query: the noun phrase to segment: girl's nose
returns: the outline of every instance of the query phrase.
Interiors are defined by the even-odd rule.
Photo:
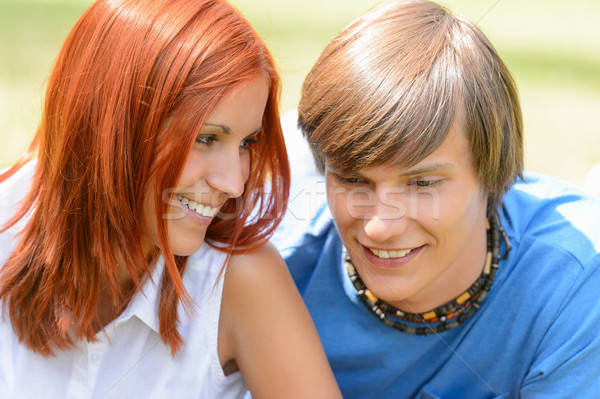
[[[208,176],[207,181],[212,188],[221,192],[229,198],[235,198],[239,197],[243,194],[246,181],[248,177],[249,163],[249,159],[247,155],[240,153],[239,149],[236,149],[234,155],[232,149],[229,155],[221,155],[218,160],[213,166],[213,172]]]

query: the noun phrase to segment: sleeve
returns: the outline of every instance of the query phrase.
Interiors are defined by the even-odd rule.
[[[536,358],[530,368],[520,392],[522,399],[600,398],[600,380],[598,368],[600,364],[600,301],[597,296],[600,289],[600,254],[597,254],[589,264],[585,266],[575,282],[539,345]]]

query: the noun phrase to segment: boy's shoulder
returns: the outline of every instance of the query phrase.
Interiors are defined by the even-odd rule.
[[[519,179],[511,189],[504,196],[501,214],[504,226],[511,239],[520,242],[526,240],[533,240],[545,243],[554,248],[570,253],[584,265],[600,251],[600,199],[590,194],[581,188],[571,184],[552,177],[534,173],[526,173],[523,180]]]

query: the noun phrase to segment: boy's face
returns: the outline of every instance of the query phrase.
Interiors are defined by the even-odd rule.
[[[461,122],[455,122],[446,139],[436,151],[412,167],[406,168],[390,165],[366,168],[351,175],[340,175],[327,167],[326,176],[328,202],[342,240],[361,278],[374,295],[408,312],[422,312],[430,310],[459,295],[471,285],[482,271],[486,252],[486,196],[473,167],[469,143]]]

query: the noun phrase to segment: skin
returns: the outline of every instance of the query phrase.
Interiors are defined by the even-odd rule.
[[[326,175],[328,201],[342,240],[360,276],[373,294],[402,310],[410,312],[427,312],[463,293],[480,275],[484,265],[486,250],[486,195],[473,167],[469,144],[461,117],[456,119],[446,139],[438,149],[415,165],[408,168],[386,165],[364,169],[351,176],[341,176],[329,168]],[[371,249],[399,252],[375,255]],[[386,255],[393,256],[385,260]]]
[[[233,256],[226,271],[217,349],[226,375],[240,369],[254,399],[305,398],[342,398],[321,345],[319,337],[308,312],[284,263],[273,246],[268,245],[253,253]]]
[[[260,77],[235,90],[220,101],[209,115],[200,131],[184,166],[181,176],[168,201],[169,207],[166,215],[170,246],[174,254],[184,256],[189,255],[197,251],[203,243],[207,229],[226,200],[236,198],[242,195],[249,175],[250,163],[250,153],[254,135],[258,134],[262,127],[262,119],[268,95],[268,84],[266,78]],[[154,207],[149,197],[146,203],[146,222],[151,240],[155,246],[159,243]],[[191,209],[190,202],[210,207],[201,215]]]
[[[196,139],[186,161],[179,180],[169,196],[167,212],[163,217],[167,219],[167,226],[169,245],[175,255],[185,256],[193,254],[203,245],[207,229],[226,200],[241,196],[244,191],[244,185],[248,179],[250,166],[250,154],[253,138],[262,128],[262,119],[268,96],[268,83],[266,77],[260,77],[235,90],[218,102],[214,109],[208,116]],[[142,241],[148,258],[155,247],[159,246],[157,222],[155,218],[156,212],[152,199],[149,195],[144,202],[144,214],[147,231]],[[101,289],[96,307],[100,326],[105,326],[119,315],[121,308],[114,304],[109,290]],[[125,265],[118,270],[118,277],[120,285],[125,288],[131,285],[133,281]],[[208,207],[210,213],[200,215],[189,207],[189,200]]]
[[[224,275],[224,286],[219,324],[218,355],[225,375],[240,370],[254,398],[342,398],[322,347],[316,330],[283,260],[274,247],[268,244],[254,252],[231,256]],[[168,222],[169,242],[175,255],[189,255],[198,250],[203,243],[207,228],[225,201],[242,195],[249,174],[252,137],[259,132],[268,96],[268,81],[260,76],[222,99],[207,119],[187,160],[180,179],[169,202]],[[211,207],[213,214],[201,216],[189,209],[182,198]],[[151,228],[149,234],[154,243],[158,243],[156,225],[150,218],[146,221]],[[152,215],[152,207],[149,203],[147,214]]]

